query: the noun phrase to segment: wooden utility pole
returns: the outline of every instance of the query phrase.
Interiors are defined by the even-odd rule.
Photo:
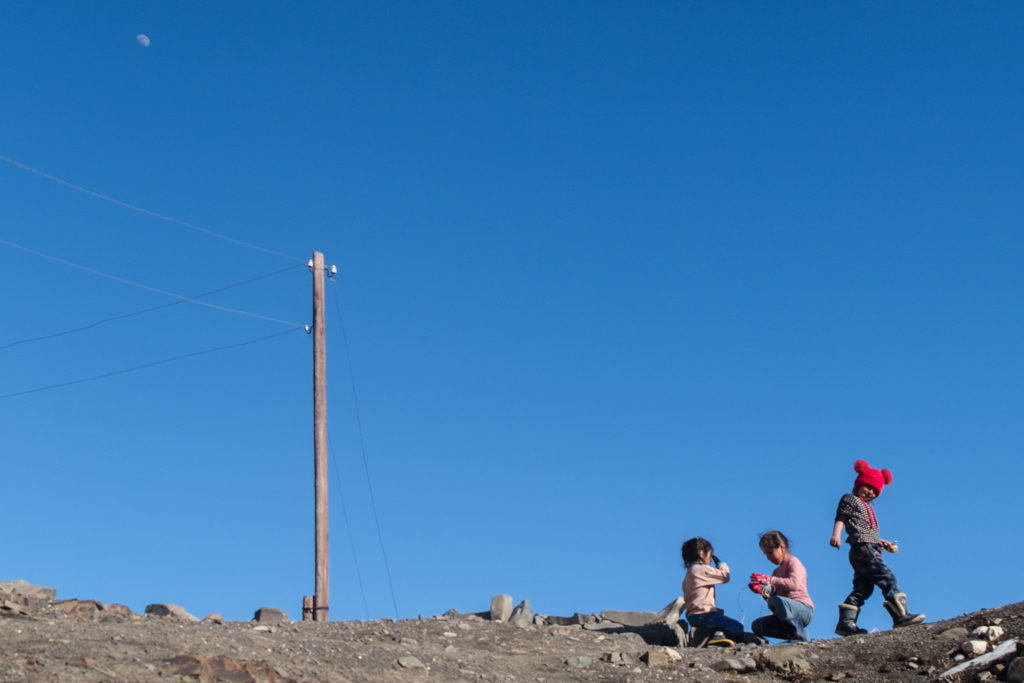
[[[324,311],[324,254],[313,251],[312,265],[313,285],[313,322],[312,327],[313,347],[314,443],[314,468],[315,482],[314,487],[315,509],[315,591],[313,603],[313,620],[325,622],[329,620],[329,557],[328,534],[328,496],[326,381],[326,365]]]

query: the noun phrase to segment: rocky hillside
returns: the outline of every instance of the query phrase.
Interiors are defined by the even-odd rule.
[[[76,599],[56,600],[56,591],[20,582],[0,583],[0,679],[7,681],[157,681],[246,682],[333,681],[766,681],[770,680],[881,681],[1024,681],[1024,656],[1017,657],[1017,640],[1024,631],[1024,602],[974,613],[949,620],[843,639],[836,638],[804,644],[741,645],[731,648],[694,648],[679,644],[681,631],[675,623],[678,605],[669,605],[662,613],[614,612],[563,617],[533,614],[525,601],[512,611],[508,596],[496,596],[489,611],[470,615],[454,612],[418,620],[326,623],[290,622],[282,611],[271,608],[258,609],[251,622],[225,622],[214,614],[200,621],[174,605],[150,605],[142,616],[123,606]]]

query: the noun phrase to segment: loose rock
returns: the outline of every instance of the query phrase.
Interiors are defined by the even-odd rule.
[[[531,605],[527,600],[523,600],[512,612],[508,622],[513,625],[522,628],[526,628],[532,625],[533,621],[533,611]]]
[[[508,621],[511,615],[512,605],[512,597],[507,594],[500,594],[492,597],[490,608],[490,619],[500,623],[504,623]]]
[[[413,670],[426,670],[427,668],[417,657],[409,655],[398,658],[397,663],[401,668]]]
[[[164,603],[149,604],[145,609],[145,614],[158,617],[166,617],[196,622],[199,620],[190,614],[182,607],[174,604]]]
[[[287,613],[278,608],[270,607],[262,607],[254,613],[253,621],[265,624],[286,624],[290,621]]]

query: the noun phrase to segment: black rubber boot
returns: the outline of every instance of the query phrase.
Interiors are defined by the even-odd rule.
[[[916,614],[908,612],[906,604],[906,595],[903,593],[895,593],[893,601],[885,601],[883,605],[893,618],[893,627],[896,628],[916,624],[923,622],[925,618],[925,614]]]
[[[839,605],[839,620],[835,630],[836,635],[847,636],[866,633],[866,630],[858,627],[856,622],[859,614],[859,607],[845,603]]]

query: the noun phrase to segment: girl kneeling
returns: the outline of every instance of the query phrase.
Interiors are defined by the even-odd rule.
[[[807,591],[807,573],[802,563],[790,553],[788,539],[779,531],[772,530],[762,535],[758,544],[767,559],[777,566],[771,576],[758,573],[751,574],[749,588],[766,599],[771,615],[757,618],[750,627],[756,635],[803,642],[810,639],[805,629],[812,621],[814,605]]]

